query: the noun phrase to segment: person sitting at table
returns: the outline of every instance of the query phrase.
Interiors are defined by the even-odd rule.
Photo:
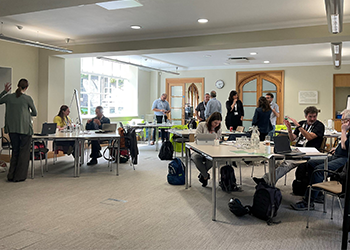
[[[101,106],[97,106],[95,110],[96,117],[93,118],[87,121],[86,126],[86,130],[97,130],[102,129],[102,124],[108,124],[110,123],[110,119],[104,116],[103,113],[103,107]],[[97,158],[103,157],[102,156],[100,152],[101,148],[100,143],[98,140],[92,140],[91,143],[91,152],[90,156],[91,160],[86,164],[89,165],[94,165],[98,163]]]
[[[62,130],[69,129],[72,125],[72,121],[69,117],[70,111],[68,106],[63,104],[60,108],[58,115],[54,117],[53,122],[57,124],[57,127],[59,131],[64,131]],[[61,148],[64,153],[68,155],[72,154],[74,158],[74,141],[55,141],[55,146],[57,146]]]
[[[328,156],[328,170],[335,171],[346,164],[348,159],[349,144],[349,140],[350,134],[348,131],[350,128],[350,110],[346,109],[341,113],[342,117],[341,122],[342,122],[341,131],[341,141],[336,148],[331,150],[332,156]],[[307,189],[304,196],[302,200],[294,204],[292,202],[291,207],[294,209],[299,211],[308,210],[308,204],[309,190]],[[307,164],[313,168],[313,170],[324,170],[324,159],[312,159]],[[324,178],[324,172],[320,171],[314,173],[311,180],[311,184],[314,184],[322,182]],[[314,202],[319,193],[319,190],[314,190],[311,192],[310,203],[310,210],[314,210]]]
[[[199,134],[216,134],[216,139],[221,139],[222,134],[221,125],[222,117],[221,113],[217,112],[214,112],[207,120],[206,122],[202,122],[198,124],[198,126],[196,130],[195,137]],[[206,187],[208,183],[208,179],[210,179],[210,176],[208,172],[211,168],[212,166],[212,162],[208,160],[203,156],[196,153],[193,154],[192,159],[200,173],[198,177],[200,182],[201,182],[203,187]]]
[[[296,147],[313,147],[317,149],[320,149],[323,139],[325,128],[324,124],[317,119],[318,114],[318,110],[315,106],[310,106],[304,109],[304,114],[306,119],[298,122],[294,119],[290,117],[285,117],[284,122],[287,128],[290,141],[296,141]],[[282,177],[290,171],[306,161],[289,160],[285,160],[276,168],[276,182]],[[252,178],[256,183],[269,181],[268,176],[268,172],[261,178]],[[297,126],[293,133],[291,125],[288,119],[289,119]]]
[[[264,141],[266,136],[273,128],[270,119],[271,113],[272,111],[270,105],[265,97],[261,96],[258,101],[258,106],[255,110],[254,117],[253,115],[252,125],[258,127],[260,135],[259,134],[260,140],[260,141]]]

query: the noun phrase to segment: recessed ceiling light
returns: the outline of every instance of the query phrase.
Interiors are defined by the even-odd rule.
[[[209,55],[205,55],[205,57],[210,58],[212,56],[208,54]]]
[[[131,25],[131,28],[134,29],[141,29],[142,27],[138,25]]]
[[[130,8],[143,6],[142,4],[135,0],[119,0],[117,1],[111,1],[99,3],[96,3],[96,5],[97,5],[108,10],[112,10]]]
[[[207,23],[208,21],[208,19],[198,19],[198,22],[201,23]]]
[[[266,64],[270,63],[270,61],[264,61],[265,65]]]
[[[257,55],[259,53],[255,52],[251,52],[250,55]]]

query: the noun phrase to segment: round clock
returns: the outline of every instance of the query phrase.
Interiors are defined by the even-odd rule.
[[[223,88],[225,84],[223,80],[217,80],[215,84],[215,85],[218,89],[222,89]]]

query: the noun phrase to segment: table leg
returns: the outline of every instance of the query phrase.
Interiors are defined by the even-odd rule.
[[[45,154],[45,164],[46,172],[48,172],[48,163],[47,165],[48,161],[48,150]],[[47,148],[48,141],[46,140],[44,141],[45,145],[46,150]]]
[[[274,187],[276,182],[276,176],[275,161],[275,157],[271,156],[269,160],[269,181],[271,186]]]
[[[191,152],[189,149],[189,187],[191,187]]]
[[[213,221],[216,221],[216,210],[217,206],[216,201],[216,175],[217,161],[213,159],[213,163],[212,172],[213,176],[212,183],[212,201],[213,205],[212,218]]]
[[[189,176],[188,175],[189,171],[188,170],[189,166],[188,161],[189,152],[187,152],[191,149],[186,148],[185,151],[186,158],[185,159],[185,188],[188,189]]]
[[[34,150],[34,143],[35,145],[34,140],[32,140],[32,155],[31,170],[31,178],[34,179],[34,155],[35,157]]]
[[[159,135],[159,127],[156,127],[156,143],[155,141],[156,145],[156,151],[158,151],[158,147]]]
[[[85,149],[84,148],[85,140],[81,142],[80,149],[80,164],[83,165],[84,163],[84,157],[85,159],[84,155],[84,151]]]
[[[119,167],[120,151],[120,138],[117,138],[116,141],[118,146],[117,151],[116,166],[116,175],[119,176]]]
[[[79,163],[79,141],[77,138],[75,141],[75,153],[74,168],[74,177],[79,177],[78,173]]]

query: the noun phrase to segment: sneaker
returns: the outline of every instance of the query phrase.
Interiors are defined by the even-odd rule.
[[[210,175],[208,173],[208,178],[206,179],[204,179],[204,178],[200,173],[198,177],[200,179],[198,180],[202,183],[202,187],[206,187],[208,183],[209,178],[210,179]]]
[[[67,155],[73,154],[72,153],[74,149],[72,146],[69,146],[67,153]]]
[[[267,184],[265,180],[263,179],[265,178],[259,178],[253,177],[253,180],[257,185],[261,183]]]
[[[295,203],[296,204],[292,203],[290,204],[293,209],[299,211],[303,211],[308,210],[308,203],[306,201],[302,200],[302,201]],[[315,208],[314,209],[314,204],[312,201],[310,204],[310,210],[314,210]]]
[[[88,166],[92,165],[96,165],[98,162],[96,158],[92,158],[90,161],[90,162],[87,163]]]

